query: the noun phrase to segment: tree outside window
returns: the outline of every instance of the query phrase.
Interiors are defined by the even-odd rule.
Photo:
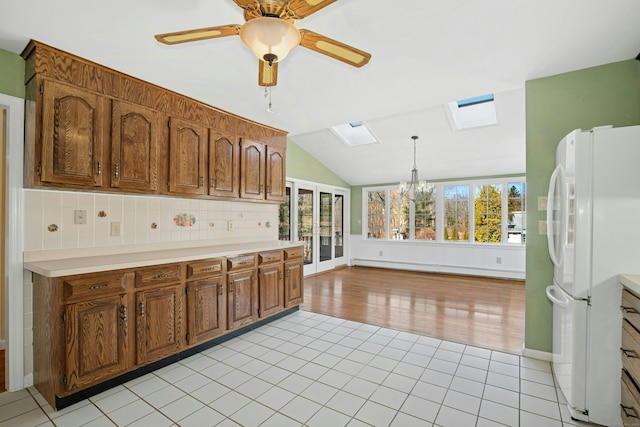
[[[468,226],[469,204],[469,185],[444,186],[444,210],[445,216],[444,241],[459,241],[461,240],[468,241]]]
[[[502,229],[502,200],[501,185],[481,185],[475,186],[474,215],[474,241],[486,243],[501,243]]]
[[[410,238],[410,200],[407,194],[403,195],[399,190],[389,190],[390,200],[389,225],[389,239],[400,240],[406,240]]]
[[[379,191],[367,191],[367,226],[368,238],[377,239],[385,239],[385,190]]]
[[[526,197],[526,182],[514,182],[508,184],[508,237],[507,241],[510,243],[525,243],[526,229],[526,207],[525,203]]]
[[[414,219],[415,240],[436,240],[436,191],[435,186],[430,185],[426,193],[422,195],[422,197],[416,199],[414,206],[415,206]]]

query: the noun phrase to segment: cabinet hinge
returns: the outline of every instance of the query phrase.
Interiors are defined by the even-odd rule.
[[[166,185],[169,190],[170,186],[170,181],[168,180],[167,179],[166,184]]]
[[[189,334],[186,334],[185,339],[188,343],[189,340]]]
[[[41,176],[42,169],[40,161],[37,166],[37,170],[36,171],[38,176]]]
[[[185,288],[185,294],[188,294],[188,288]]]
[[[66,374],[63,374],[62,379],[62,383],[65,387],[67,384],[67,378]]]
[[[61,320],[63,324],[66,322],[66,314],[64,311],[61,316]]]
[[[44,91],[43,85],[41,83],[39,86],[39,91],[42,95]]]
[[[167,123],[167,124],[170,129],[171,125],[171,120],[169,119]]]

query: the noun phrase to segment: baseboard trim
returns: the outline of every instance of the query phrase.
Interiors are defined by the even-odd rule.
[[[522,354],[523,356],[531,358],[545,361],[550,362],[552,362],[552,353],[540,351],[538,350],[529,349],[525,347],[523,347]]]

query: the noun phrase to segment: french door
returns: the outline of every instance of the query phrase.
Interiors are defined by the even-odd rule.
[[[346,264],[345,236],[346,230],[345,218],[348,218],[347,205],[348,190],[331,187],[318,184],[300,181],[289,181],[287,185],[287,196],[280,209],[280,240],[294,240],[303,244],[304,274],[309,275],[335,268],[335,266]]]

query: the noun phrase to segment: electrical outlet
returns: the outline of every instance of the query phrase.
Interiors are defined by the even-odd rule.
[[[233,221],[228,221],[227,224],[227,229],[228,231],[232,231],[234,230],[234,226]]]
[[[110,236],[120,236],[121,228],[121,224],[119,221],[115,221],[110,223]]]
[[[87,211],[85,210],[75,210],[74,213],[74,224],[86,224],[87,218]]]
[[[496,257],[496,262],[497,264],[501,264],[502,262],[502,257]]]

